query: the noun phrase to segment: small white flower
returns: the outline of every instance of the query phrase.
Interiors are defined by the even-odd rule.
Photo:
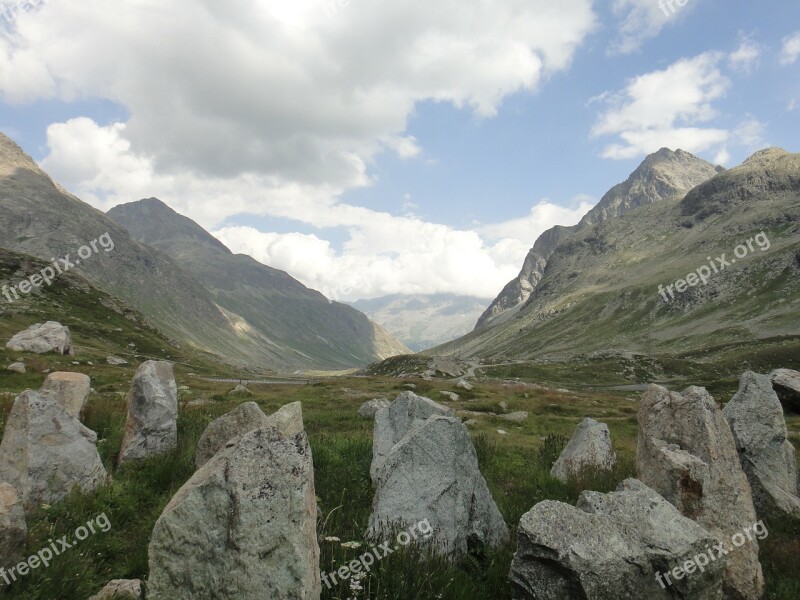
[[[333,536],[329,536],[324,538],[324,540],[327,542],[339,542],[341,541],[340,538]]]

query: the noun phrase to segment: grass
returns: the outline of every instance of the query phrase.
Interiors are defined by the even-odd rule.
[[[48,546],[48,539],[56,539],[103,513],[113,525],[108,533],[97,533],[56,559],[48,569],[38,569],[7,590],[6,598],[33,600],[84,600],[114,578],[147,578],[147,547],[153,526],[169,499],[192,474],[196,442],[206,425],[241,402],[254,399],[267,413],[296,400],[303,402],[305,420],[314,458],[322,573],[332,572],[364,552],[364,537],[374,494],[370,479],[372,422],[356,416],[359,405],[372,397],[395,397],[410,382],[419,391],[458,410],[465,409],[482,414],[471,429],[481,469],[513,536],[510,545],[454,564],[426,556],[412,545],[376,563],[372,571],[352,590],[350,581],[323,590],[323,600],[371,599],[392,600],[424,599],[463,600],[509,599],[507,576],[515,547],[516,525],[522,515],[543,499],[575,503],[582,490],[610,491],[635,472],[637,394],[602,391],[556,391],[520,382],[479,380],[469,401],[449,402],[439,392],[454,391],[453,382],[354,377],[321,380],[309,385],[252,385],[253,397],[233,400],[227,393],[233,384],[212,383],[176,369],[178,385],[190,388],[181,392],[178,447],[173,453],[116,469],[125,415],[121,392],[127,389],[127,378],[104,376],[104,385],[94,387],[83,421],[99,434],[99,451],[114,481],[91,494],[76,494],[56,506],[41,508],[29,521],[28,555]],[[589,474],[566,485],[549,476],[551,465],[579,422],[588,415],[609,424],[620,464],[608,474]],[[800,555],[800,533],[778,523],[763,544],[762,557],[771,600],[800,598],[800,577],[795,566]],[[501,414],[500,401],[506,402],[510,411],[528,410],[530,417],[521,424],[509,423],[489,413]],[[16,392],[23,385],[38,387],[44,375],[30,374],[18,379],[3,378],[3,386]],[[0,420],[6,416],[14,396],[0,396]],[[794,439],[800,435],[800,417],[787,419]],[[360,542],[361,548],[342,546],[345,542]],[[497,435],[500,428],[509,432],[506,436]]]

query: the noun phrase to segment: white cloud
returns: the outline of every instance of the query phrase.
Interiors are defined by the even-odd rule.
[[[750,73],[756,65],[761,55],[761,47],[746,36],[742,36],[739,47],[734,52],[729,55],[728,60],[730,67],[734,70]]]
[[[491,239],[509,238],[523,241],[526,249],[530,248],[540,235],[555,224],[568,225],[577,224],[586,213],[597,204],[597,200],[588,196],[582,195],[574,199],[572,203],[574,208],[561,206],[548,200],[544,200],[531,208],[530,213],[523,217],[496,224],[485,225],[478,228],[479,232]]]
[[[644,42],[657,36],[665,26],[678,20],[688,14],[700,0],[614,0],[612,7],[613,14],[620,19],[618,35],[612,42],[608,51],[613,54],[627,54],[638,50]]]
[[[782,65],[790,65],[795,63],[800,55],[800,31],[784,38],[782,52],[780,61]]]
[[[713,149],[728,141],[732,134],[724,129],[698,126],[709,122],[718,115],[713,102],[724,96],[731,83],[717,67],[724,55],[710,51],[693,58],[680,60],[665,69],[642,75],[630,80],[622,91],[605,96],[602,100],[608,109],[599,116],[592,130],[592,136],[618,136],[622,143],[611,144],[604,149],[602,155],[607,158],[626,159],[653,152],[664,146],[683,149],[695,153]]]

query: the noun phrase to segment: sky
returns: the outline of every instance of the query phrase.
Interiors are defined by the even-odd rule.
[[[100,209],[155,196],[199,223],[232,249],[285,271],[335,300],[352,300],[394,294],[450,293],[491,299],[518,273],[527,252],[540,233],[556,224],[573,225],[615,184],[626,179],[646,155],[663,147],[680,148],[729,168],[767,145],[800,151],[800,4],[795,0],[611,0],[603,3],[590,0],[225,0],[0,0],[0,130],[18,142],[51,176],[78,197]]]

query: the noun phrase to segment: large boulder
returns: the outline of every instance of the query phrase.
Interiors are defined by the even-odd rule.
[[[43,324],[39,323],[32,325],[27,329],[13,336],[6,346],[9,350],[19,352],[33,352],[39,354],[54,352],[63,355],[74,355],[69,328],[54,321],[49,321]]]
[[[198,441],[195,463],[197,468],[201,467],[226,445],[230,441],[235,438],[255,429],[266,427],[275,427],[284,437],[291,437],[304,430],[301,403],[297,402],[285,406],[269,416],[265,415],[258,405],[254,402],[247,402],[212,422],[206,429]]]
[[[567,482],[571,478],[579,476],[586,469],[609,471],[616,465],[617,459],[611,443],[610,433],[607,425],[590,418],[587,418],[579,424],[573,436],[556,461],[551,470],[551,475],[563,482]]]
[[[800,520],[800,500],[798,494],[797,466],[795,449],[787,438],[787,429],[781,405],[768,376],[756,374],[748,371],[742,375],[738,392],[726,406],[723,412],[731,428],[742,467],[751,485],[755,507],[759,517],[783,518],[788,516]]]
[[[373,439],[373,458],[371,468],[371,475],[374,482],[385,458],[396,444],[412,429],[421,425],[430,417],[436,415],[452,416],[454,413],[449,409],[427,398],[419,396],[409,390],[400,394],[391,405],[378,411],[375,416]]]
[[[316,505],[312,456],[305,432],[287,438],[274,428],[259,428],[231,442],[202,467],[176,494],[157,521],[149,547],[149,563],[148,598],[152,600],[193,600],[199,598],[226,598],[242,600],[318,600],[321,592],[318,544],[316,534]]]
[[[770,378],[774,389],[783,405],[786,409],[796,413],[800,413],[800,372],[788,369],[777,369],[770,374]]]
[[[651,385],[644,394],[639,411],[639,434],[637,454],[637,468],[640,479],[674,505],[683,515],[695,520],[721,542],[729,542],[734,535],[757,522],[751,489],[740,463],[733,436],[722,412],[704,388],[690,387],[682,393],[671,392],[661,386]],[[751,539],[740,547],[731,550],[725,575],[725,592],[729,597],[751,599],[762,598],[764,591],[764,579],[759,561],[757,540]]]
[[[433,552],[449,558],[457,558],[482,545],[500,546],[509,540],[508,529],[492,498],[485,480],[480,472],[476,453],[466,427],[455,417],[433,415],[418,426],[413,427],[391,450],[377,470],[377,487],[367,533],[368,538],[377,541],[390,540],[397,529],[410,527],[427,520],[433,532],[428,541]]]
[[[95,489],[107,480],[106,472],[96,448],[97,435],[65,411],[60,405],[47,395],[28,390],[16,398],[7,421],[0,449],[0,481],[4,481],[15,487],[27,511],[31,511],[41,504],[59,502],[76,487],[87,492]]]
[[[702,571],[677,579],[671,573],[716,544],[716,539],[695,522],[683,516],[660,495],[637,480],[626,480],[614,493],[583,492],[576,507],[555,501],[542,501],[522,517],[518,530],[518,547],[512,563],[510,577],[513,600],[617,600],[625,598],[717,600],[722,599],[722,578],[726,558],[708,562]]]
[[[141,600],[143,592],[142,581],[138,579],[133,580],[112,580],[97,594],[93,595],[89,600]]]
[[[358,411],[358,416],[367,419],[373,419],[379,410],[386,408],[391,404],[388,399],[382,398],[376,398],[363,403]]]
[[[160,361],[146,361],[140,365],[134,376],[127,400],[127,408],[128,412],[125,432],[119,457],[119,463],[165,453],[175,449],[177,445],[177,388],[171,363]]]
[[[0,481],[0,567],[15,565],[22,558],[26,543],[27,529],[24,508],[15,488],[9,484]]]
[[[91,388],[91,381],[89,376],[80,373],[68,372],[55,372],[48,375],[40,391],[48,395],[61,405],[68,414],[79,419],[88,398]]]

